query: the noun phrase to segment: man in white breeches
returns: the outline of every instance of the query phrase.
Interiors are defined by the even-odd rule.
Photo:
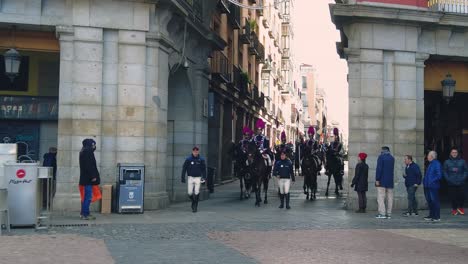
[[[206,166],[205,161],[199,154],[199,149],[196,145],[192,150],[192,155],[187,158],[184,163],[183,166],[181,178],[181,182],[184,183],[186,182],[185,177],[186,173],[188,176],[188,195],[192,202],[192,212],[197,212],[199,196],[201,182],[202,184],[206,178]]]
[[[291,208],[289,203],[290,201],[290,196],[289,192],[291,181],[295,183],[295,179],[292,162],[287,158],[287,154],[284,150],[280,155],[280,159],[275,164],[273,175],[278,178],[278,182],[280,193],[281,204],[280,204],[279,208],[284,208],[284,201],[286,198],[286,210]]]

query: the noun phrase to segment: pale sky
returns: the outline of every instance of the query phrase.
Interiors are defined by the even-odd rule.
[[[293,21],[294,31],[294,50],[295,62],[298,68],[301,63],[310,64],[314,66],[318,74],[318,84],[320,88],[324,89],[327,95],[328,121],[335,120],[339,122],[342,130],[346,135],[348,128],[348,85],[346,80],[348,71],[346,61],[338,57],[335,43],[340,40],[340,36],[339,32],[331,21],[329,8],[328,4],[334,2],[333,0],[295,0]]]

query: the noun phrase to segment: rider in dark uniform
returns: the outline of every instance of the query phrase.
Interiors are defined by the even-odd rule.
[[[343,176],[344,174],[344,162],[343,157],[341,152],[343,147],[342,143],[340,141],[338,128],[334,128],[333,133],[335,138],[333,142],[330,145],[327,152],[330,157],[338,157],[338,158],[340,161],[340,176]],[[342,186],[340,186],[340,189],[342,189]]]
[[[285,132],[283,131],[281,134],[281,144],[275,148],[275,153],[276,151],[275,157],[275,161],[276,161],[280,160],[280,156],[281,152],[285,152],[288,159],[291,160],[293,159],[293,151],[291,147],[285,142],[287,141]]]
[[[273,163],[272,164],[273,157],[272,153],[270,149],[270,142],[268,138],[264,134],[263,136],[263,131],[265,128],[265,123],[262,119],[258,119],[255,124],[256,134],[252,139],[252,140],[256,145],[263,156],[267,162],[268,172],[268,174],[270,174],[272,169]]]
[[[234,154],[236,158],[236,165],[235,170],[238,178],[239,176],[240,178],[241,169],[247,158],[247,156],[248,146],[252,138],[253,132],[247,125],[243,129],[243,139],[241,139],[237,145],[236,145]]]
[[[300,160],[301,162],[303,155],[303,148],[305,143],[303,133],[302,135],[302,131],[299,135],[298,141],[296,141],[294,160],[295,169],[299,174],[299,169],[301,164]]]

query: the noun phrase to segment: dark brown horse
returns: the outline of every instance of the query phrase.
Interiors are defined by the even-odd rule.
[[[255,206],[259,206],[262,201],[261,196],[261,188],[263,183],[265,197],[264,198],[264,203],[267,204],[268,202],[267,198],[269,179],[268,171],[269,171],[268,167],[265,160],[255,144],[254,143],[249,145],[248,149],[247,160],[247,169],[246,173],[250,175],[251,185],[252,183],[252,189],[255,193],[256,197]]]
[[[329,184],[330,186],[331,177],[333,176],[335,183],[335,193],[338,197],[340,195],[339,190],[343,190],[342,184],[344,172],[343,171],[342,161],[342,157],[330,151],[327,154],[327,168],[328,174],[327,172],[328,179],[326,193],[325,195],[328,196]]]
[[[303,157],[301,166],[302,174],[304,177],[304,194],[306,194],[306,200],[316,200],[317,182],[317,175],[320,170],[320,159],[315,152],[314,154],[312,150],[308,145],[304,149]],[[310,191],[310,196],[309,194]]]

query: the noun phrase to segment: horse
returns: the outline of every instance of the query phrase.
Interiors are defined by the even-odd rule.
[[[239,179],[240,185],[240,200],[247,199],[249,199],[252,190],[251,177],[252,179],[251,174],[248,169],[248,166],[246,165],[247,159],[247,153],[245,153],[243,149],[241,144],[240,144],[236,147],[235,152],[236,161],[235,166],[235,171],[236,175]],[[245,191],[244,189],[245,186]]]
[[[256,197],[255,206],[260,207],[260,203],[262,202],[261,195],[261,188],[263,183],[264,191],[264,204],[268,204],[268,196],[267,198],[269,179],[269,169],[267,165],[265,160],[255,144],[256,143],[251,143],[253,144],[249,144],[247,155],[247,159],[246,163],[247,167],[248,165],[246,174],[250,175],[252,185],[252,189],[255,193]]]
[[[302,168],[302,173],[304,177],[304,194],[306,194],[306,200],[316,200],[317,182],[317,171],[320,171],[320,163],[319,158],[316,153],[313,153],[311,147],[305,147],[303,155],[302,163],[301,170]],[[308,195],[310,190],[310,196]]]
[[[343,178],[342,158],[338,155],[334,153],[333,154],[331,148],[327,153],[327,168],[328,174],[327,172],[328,179],[326,193],[325,195],[328,196],[329,187],[331,179],[332,175],[333,176],[335,184],[335,193],[338,197],[340,195],[339,190],[343,190],[342,184]]]

